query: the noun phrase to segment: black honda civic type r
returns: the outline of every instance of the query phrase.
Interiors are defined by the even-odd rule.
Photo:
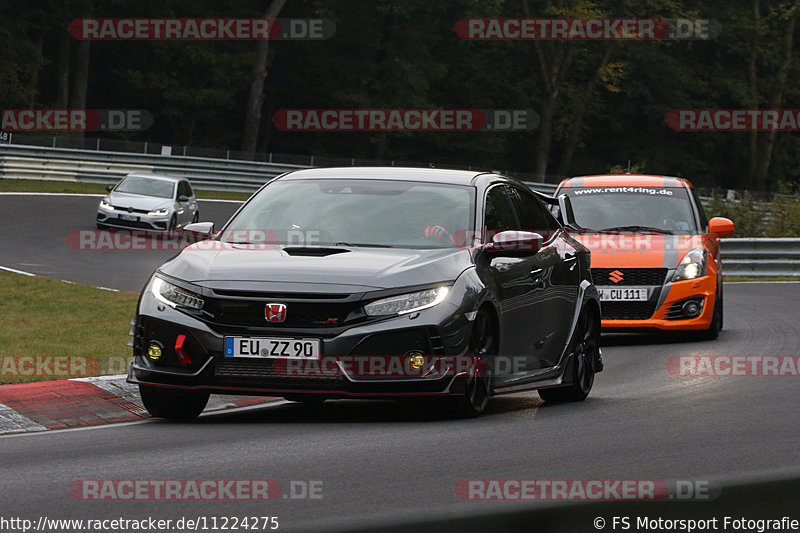
[[[497,174],[439,169],[391,168],[323,168],[293,171],[273,179],[243,204],[222,229],[216,232],[211,222],[194,223],[185,229],[196,241],[158,268],[142,291],[133,328],[133,357],[127,381],[139,385],[143,403],[152,416],[179,419],[193,418],[203,411],[210,393],[276,396],[299,402],[319,402],[326,399],[435,396],[457,416],[479,416],[492,396],[536,389],[546,402],[585,400],[603,363],[599,347],[600,305],[597,291],[591,281],[589,251],[567,233],[569,206],[567,197],[552,198],[532,191],[522,183]]]

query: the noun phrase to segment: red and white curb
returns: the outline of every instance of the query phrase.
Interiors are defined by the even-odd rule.
[[[138,386],[126,383],[126,375],[116,375],[43,382],[0,385],[0,434],[36,432],[54,429],[63,429],[142,420],[149,417],[138,394]],[[274,401],[275,398],[244,396],[228,396],[212,395],[206,408],[206,412],[254,405]]]

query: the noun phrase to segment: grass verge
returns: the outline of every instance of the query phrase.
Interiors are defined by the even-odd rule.
[[[104,184],[65,181],[33,180],[0,179],[0,192],[31,192],[54,193],[95,194],[103,194],[107,192]],[[252,195],[247,193],[224,191],[195,190],[197,198],[201,200],[225,200],[244,201]]]
[[[725,276],[724,274],[723,279],[724,282],[772,282],[789,281],[800,282],[800,277],[784,276],[760,277],[732,276]]]
[[[135,313],[138,295],[108,291],[84,285],[67,283],[57,280],[0,272],[0,383],[17,383],[99,375],[125,373],[131,356],[131,348],[127,346],[130,322]]]

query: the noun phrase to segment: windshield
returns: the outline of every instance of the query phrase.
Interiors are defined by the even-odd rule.
[[[257,242],[259,232],[266,232],[268,241],[280,244],[377,246],[423,248],[441,248],[454,246],[452,239],[432,239],[427,228],[438,226],[450,235],[472,228],[474,191],[471,187],[388,180],[300,180],[277,182],[268,186],[248,203],[226,228],[220,240],[228,242]]]
[[[174,186],[173,182],[161,179],[136,176],[128,176],[121,181],[113,191],[118,192],[133,194],[163,198],[172,198]]]
[[[607,187],[587,187],[574,189],[566,188],[561,191],[570,197],[574,212],[576,223],[583,228],[597,230],[619,230],[644,231],[648,229],[675,234],[696,234],[696,224],[686,188]]]

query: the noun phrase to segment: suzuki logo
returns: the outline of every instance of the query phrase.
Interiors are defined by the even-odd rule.
[[[624,280],[624,273],[618,270],[613,270],[609,275],[609,280],[616,284]]]
[[[265,317],[266,321],[271,322],[284,322],[286,318],[286,305],[278,303],[267,303],[265,309]]]

